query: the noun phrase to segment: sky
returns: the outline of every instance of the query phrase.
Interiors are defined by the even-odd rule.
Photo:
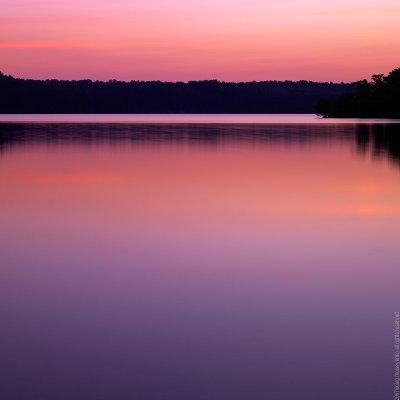
[[[207,79],[217,79],[227,81],[280,80],[304,80],[346,82],[367,78],[374,73],[387,73],[400,65],[400,0],[337,0],[323,3],[316,0],[71,0],[0,0],[0,71],[18,77],[41,79],[47,78],[68,79],[98,79],[183,81]]]

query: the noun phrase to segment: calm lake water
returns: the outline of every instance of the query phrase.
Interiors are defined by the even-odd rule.
[[[400,310],[400,124],[364,120],[328,121],[307,116],[212,116],[86,116],[0,116],[0,134],[0,399],[9,400],[370,400],[393,399],[394,380],[394,312]]]

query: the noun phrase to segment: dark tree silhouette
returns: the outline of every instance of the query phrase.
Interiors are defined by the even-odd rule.
[[[355,91],[342,95],[335,99],[327,100],[320,100],[316,105],[316,110],[317,114],[327,117],[339,117],[344,118],[348,117],[373,118],[400,118],[400,67],[391,72],[386,76],[382,74],[372,76],[371,81],[363,80],[354,83]]]
[[[305,81],[274,81],[233,83],[214,80],[182,82],[136,81],[125,82],[113,80],[107,82],[86,80],[75,81],[18,79],[0,74],[0,113],[313,113],[315,103],[321,98],[333,98],[353,90],[350,84],[320,83]]]

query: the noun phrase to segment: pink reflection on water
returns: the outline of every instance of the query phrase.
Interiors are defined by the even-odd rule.
[[[121,398],[177,398],[244,399],[249,392],[254,399],[277,398],[315,398],[323,391],[326,399],[349,398],[380,399],[391,390],[391,314],[399,304],[398,285],[400,174],[391,164],[357,156],[350,141],[312,142],[305,146],[294,143],[233,144],[228,141],[217,147],[184,144],[156,144],[129,146],[100,145],[90,148],[71,144],[56,146],[41,144],[15,148],[0,158],[1,279],[0,288],[1,340],[5,342],[3,384],[9,399],[24,397],[24,390],[44,399],[98,398],[102,395]]]
[[[122,124],[131,123],[138,124],[142,123],[147,124],[185,124],[189,123],[196,124],[225,124],[229,123],[240,124],[322,124],[326,125],[361,124],[375,124],[400,123],[399,119],[386,119],[350,118],[346,119],[328,118],[324,118],[311,114],[0,114],[0,122],[10,122],[15,123],[19,122],[44,123],[115,123]]]

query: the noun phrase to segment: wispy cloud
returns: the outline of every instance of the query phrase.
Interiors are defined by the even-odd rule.
[[[80,41],[68,41],[46,40],[27,40],[23,41],[0,41],[0,49],[65,49],[72,49],[76,48],[85,49],[103,49],[119,47],[115,43],[109,44],[87,43]]]
[[[317,16],[347,16],[351,17],[380,16],[396,16],[400,15],[400,7],[398,8],[366,8],[350,9],[330,10],[310,11],[301,13],[302,15]]]

